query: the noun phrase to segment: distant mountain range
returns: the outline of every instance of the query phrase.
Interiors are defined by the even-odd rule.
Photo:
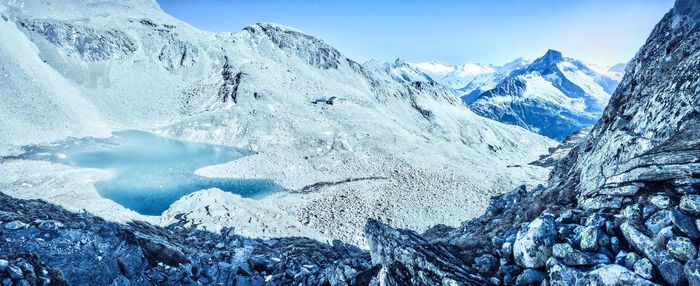
[[[404,83],[412,81],[433,81],[438,82],[450,88],[469,105],[474,112],[482,116],[506,123],[516,125],[557,140],[562,140],[572,133],[594,124],[601,115],[603,109],[624,74],[625,64],[606,67],[584,63],[576,59],[564,57],[560,51],[550,50],[544,55],[533,61],[520,58],[501,66],[468,63],[457,67],[433,62],[412,64],[398,60],[393,63],[369,62],[364,65],[379,77]]]

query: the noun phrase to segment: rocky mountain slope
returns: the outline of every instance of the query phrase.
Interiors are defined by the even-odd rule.
[[[106,136],[114,130],[137,129],[184,140],[233,146],[252,151],[253,155],[225,164],[198,169],[197,175],[220,178],[271,179],[286,190],[254,201],[229,193],[207,190],[184,197],[161,216],[143,216],[100,196],[93,184],[110,176],[108,171],[27,160],[4,160],[0,165],[0,190],[10,195],[24,199],[41,198],[76,212],[84,210],[114,221],[142,220],[165,225],[181,214],[192,224],[211,230],[234,225],[241,234],[270,237],[300,235],[326,240],[337,238],[365,246],[362,229],[367,218],[376,218],[396,226],[421,231],[440,221],[454,226],[483,210],[490,196],[523,184],[535,185],[546,180],[547,169],[527,165],[555,143],[520,128],[485,119],[471,112],[448,88],[429,82],[400,83],[383,79],[322,41],[295,29],[274,24],[253,24],[236,33],[212,33],[201,31],[165,14],[153,0],[104,1],[86,0],[56,3],[44,1],[0,1],[0,37],[13,41],[0,41],[0,72],[4,86],[0,95],[0,156],[18,154],[25,145],[46,144],[69,137]],[[339,104],[324,104],[334,96]]]
[[[477,114],[503,122],[520,126],[554,139],[561,140],[572,133],[594,124],[601,115],[604,107],[617,86],[618,81],[604,74],[600,74],[587,65],[574,59],[563,57],[559,51],[550,50],[542,57],[534,61],[526,67],[511,72],[493,87],[477,95],[473,94],[467,96],[470,106]]]
[[[372,230],[370,244],[381,250],[372,252],[373,257],[382,262],[386,285],[433,283],[419,274],[423,271],[449,271],[461,261],[463,271],[489,280],[493,284],[537,284],[546,280],[549,285],[700,285],[700,262],[697,255],[698,226],[700,199],[700,132],[698,128],[700,96],[698,75],[700,46],[695,39],[700,35],[700,2],[692,0],[677,0],[674,7],[661,21],[631,63],[627,73],[605,110],[603,116],[583,142],[558,163],[547,186],[528,191],[522,188],[496,198],[484,216],[465,223],[459,228],[435,227],[419,238],[409,237],[410,232],[400,232],[404,236],[388,235],[396,230],[367,226]],[[429,264],[411,263],[391,254],[403,253],[417,249],[416,244],[425,249],[430,244],[444,247],[423,256],[444,257],[445,249],[455,257]],[[472,284],[472,277],[452,277],[459,284]]]

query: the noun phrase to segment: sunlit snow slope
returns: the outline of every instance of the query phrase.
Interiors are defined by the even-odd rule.
[[[0,1],[0,37],[0,57],[0,79],[4,82],[0,94],[0,151],[7,153],[21,145],[52,141],[69,136],[103,135],[117,129],[140,129],[188,140],[229,145],[252,150],[257,154],[230,163],[201,169],[197,173],[205,176],[273,179],[289,191],[262,199],[265,206],[253,204],[225,192],[207,203],[207,191],[185,197],[163,216],[163,221],[182,213],[201,226],[233,225],[245,235],[312,235],[362,243],[361,229],[367,217],[379,218],[396,226],[423,229],[436,223],[455,224],[482,211],[489,196],[521,184],[536,184],[546,177],[546,170],[535,167],[515,167],[535,159],[553,145],[553,141],[516,126],[506,125],[475,115],[451,90],[435,83],[408,81],[401,83],[377,76],[322,41],[294,29],[274,24],[253,24],[236,33],[212,33],[200,31],[163,13],[154,1],[18,1]],[[135,214],[81,192],[94,194],[90,174],[71,190],[55,185],[72,179],[73,173],[55,166],[40,174],[36,169],[46,164],[13,162],[0,167],[7,176],[0,178],[0,187],[14,196],[43,198],[75,209],[80,207],[114,219],[133,218]],[[203,215],[204,208],[188,208],[188,199],[211,208],[235,204],[237,208],[249,208],[250,217],[233,216],[227,211]],[[49,171],[61,172],[61,181],[47,179],[56,174]],[[335,97],[331,105],[321,102]]]

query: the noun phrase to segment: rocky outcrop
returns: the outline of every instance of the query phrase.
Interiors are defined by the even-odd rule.
[[[0,281],[6,285],[45,285],[45,281],[51,285],[177,285],[270,285],[299,285],[342,285],[356,280],[356,284],[364,280],[371,266],[369,255],[356,247],[338,242],[327,244],[303,238],[287,238],[271,240],[250,239],[235,235],[233,229],[224,229],[219,233],[215,233],[186,229],[178,223],[164,229],[143,223],[127,225],[111,223],[85,213],[75,214],[44,202],[19,200],[0,194],[0,238],[4,241],[0,245]]]
[[[56,46],[61,48],[70,55],[75,55],[88,62],[93,62],[124,58],[137,50],[137,46],[134,40],[122,31],[106,29],[100,30],[80,25],[80,23],[74,23],[63,21],[39,19],[21,20],[18,25],[31,35],[41,37]]]
[[[475,270],[467,266],[444,246],[437,244],[429,243],[414,232],[407,230],[398,230],[374,220],[369,220],[365,228],[365,232],[370,249],[373,264],[382,265],[378,278],[381,285],[488,285],[489,281],[480,277]]]
[[[583,140],[556,164],[548,186],[529,190],[521,188],[495,198],[484,216],[465,223],[458,229],[437,227],[426,232],[427,244],[441,243],[467,265],[476,265],[480,276],[496,284],[519,285],[546,283],[550,285],[686,285],[698,285],[697,239],[700,234],[700,131],[700,113],[698,107],[700,100],[700,45],[696,40],[700,35],[700,2],[692,0],[678,0],[675,6],[656,27],[645,45],[631,63],[626,76],[614,95],[601,120]],[[498,261],[498,265],[490,265],[489,261]]]

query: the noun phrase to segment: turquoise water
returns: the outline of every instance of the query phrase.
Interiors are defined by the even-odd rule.
[[[254,180],[206,178],[193,174],[196,170],[205,166],[228,162],[250,154],[248,151],[225,146],[188,142],[160,137],[148,132],[130,130],[113,133],[112,137],[102,139],[86,138],[66,140],[49,145],[24,147],[24,153],[13,158],[18,159],[46,160],[67,165],[110,170],[115,174],[110,180],[98,181],[95,185],[100,195],[144,215],[159,215],[173,203],[183,196],[202,189],[217,188],[249,198],[258,198],[282,189],[269,180]]]

